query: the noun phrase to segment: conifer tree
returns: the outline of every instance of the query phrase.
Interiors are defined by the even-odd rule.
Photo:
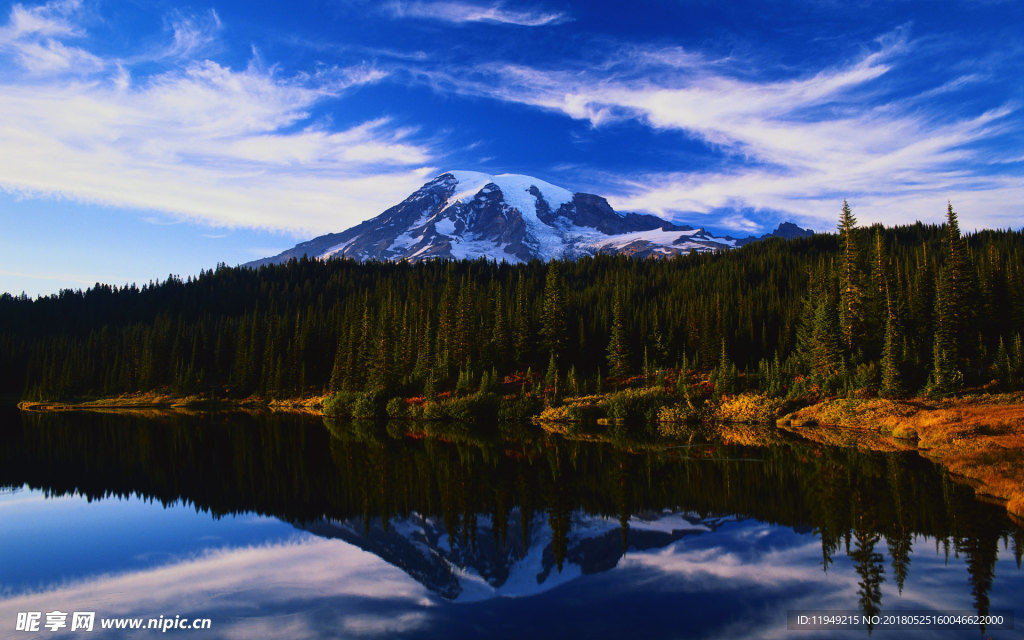
[[[557,362],[553,350],[550,355],[547,371],[545,375],[545,393],[549,406],[558,406],[560,403],[560,379]]]
[[[842,355],[840,339],[839,315],[836,309],[835,299],[832,286],[827,286],[823,298],[819,301],[815,310],[814,323],[812,338],[812,378],[820,384],[826,384],[843,376],[845,370]]]
[[[378,327],[372,342],[375,355],[372,359],[367,386],[369,391],[389,389],[392,383],[394,372],[392,368],[392,361],[393,339],[389,322],[386,313],[380,313]]]
[[[548,265],[547,275],[545,285],[541,321],[541,333],[545,349],[557,359],[561,357],[567,341],[566,298],[564,287],[559,272],[558,261],[551,261]]]
[[[840,317],[843,345],[847,353],[854,354],[857,342],[861,339],[864,321],[864,290],[861,282],[859,237],[856,219],[845,199],[838,226],[840,234]]]
[[[494,295],[493,308],[493,315],[491,337],[491,349],[495,362],[499,365],[503,367],[508,357],[509,349],[509,331],[508,324],[503,305],[503,297],[500,291]]]
[[[972,316],[974,292],[973,272],[965,240],[960,233],[957,214],[949,202],[943,238],[943,249],[945,261],[945,273],[941,283],[945,317],[945,323],[943,340],[950,341],[948,355],[953,358],[952,365],[958,367],[970,342],[972,328],[969,322]]]
[[[885,328],[881,367],[881,391],[883,396],[894,397],[901,395],[903,391],[899,367],[901,358],[899,344],[900,337],[898,333],[897,321],[891,294],[887,288],[887,298]]]
[[[471,346],[473,339],[473,315],[472,301],[474,297],[471,284],[467,274],[461,278],[458,299],[455,309],[455,317],[453,347],[453,356],[457,365],[462,366],[471,359]]]
[[[420,339],[414,371],[414,377],[420,380],[424,380],[429,378],[430,371],[433,364],[433,353],[432,348],[434,344],[435,338],[432,328],[431,316],[428,310],[425,316],[423,323],[423,328],[420,333]]]
[[[329,392],[336,392],[342,390],[344,386],[345,370],[345,348],[342,340],[339,340],[335,352],[331,375],[328,386]]]
[[[717,368],[714,373],[715,391],[719,394],[730,394],[737,392],[737,373],[735,365],[729,358],[727,352],[725,339],[723,338],[721,342],[720,354]]]
[[[524,276],[520,272],[516,284],[516,306],[513,327],[513,341],[514,357],[517,363],[526,362],[530,354],[530,321]]]
[[[1004,387],[1010,384],[1012,368],[1010,360],[1009,352],[1006,346],[1003,336],[1000,336],[997,350],[994,359],[992,368],[996,381]]]
[[[953,391],[959,387],[962,377],[958,369],[959,353],[956,331],[956,318],[950,298],[951,292],[948,282],[950,276],[948,267],[940,272],[939,280],[936,286],[935,319],[932,360],[932,387],[941,394]]]
[[[610,339],[607,349],[607,359],[609,370],[609,377],[615,379],[625,378],[630,372],[630,356],[626,333],[623,320],[622,299],[618,288],[615,289],[612,316],[612,322],[610,330]]]

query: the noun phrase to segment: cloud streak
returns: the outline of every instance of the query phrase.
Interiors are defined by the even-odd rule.
[[[102,58],[64,44],[62,38],[83,38],[85,34],[73,21],[81,3],[66,1],[27,10],[16,4],[0,34],[0,55],[16,59],[24,70],[0,85],[0,188],[11,193],[62,197],[76,201],[160,211],[207,224],[311,232],[334,231],[376,214],[418,187],[432,172],[433,151],[411,140],[415,130],[396,127],[384,116],[337,131],[312,116],[315,109],[355,88],[380,81],[387,73],[369,66],[333,67],[287,77],[254,61],[246,69],[233,69],[193,55],[210,47],[220,24],[215,12],[200,20],[177,15],[171,22],[172,41],[162,53],[163,71],[137,79],[132,76],[131,61]],[[86,66],[74,64],[81,59],[92,61]]]
[[[960,91],[981,80],[978,75],[955,77],[915,96],[895,98],[885,87],[914,55],[914,45],[898,32],[878,39],[873,51],[839,65],[776,80],[751,79],[743,72],[750,60],[713,59],[677,48],[634,48],[587,67],[549,69],[513,64],[481,64],[468,69],[442,69],[424,74],[434,88],[533,106],[588,123],[596,129],[631,120],[657,132],[682,134],[705,145],[715,170],[665,171],[613,178],[609,199],[616,208],[648,211],[665,216],[721,213],[722,209],[787,212],[821,229],[831,227],[841,200],[848,196],[865,222],[887,220],[894,214],[926,220],[940,220],[948,198],[967,213],[963,220],[983,226],[1004,226],[1024,216],[1024,189],[1013,175],[994,176],[979,167],[991,166],[981,148],[997,139],[1019,113],[1013,104],[996,104],[972,114],[951,115],[946,108],[931,105],[928,99]]]
[[[502,4],[483,6],[459,2],[394,2],[387,5],[387,10],[393,17],[425,19],[453,23],[490,23],[534,27],[558,24],[567,21],[568,17],[564,13],[536,11],[520,11],[505,9]]]
[[[82,39],[84,32],[71,19],[81,8],[81,0],[59,0],[38,7],[28,8],[16,3],[11,10],[8,24],[0,28],[0,54],[11,55],[20,67],[37,74],[47,74],[73,70],[95,71],[103,68],[103,62],[96,56],[78,47],[65,44],[64,40]]]

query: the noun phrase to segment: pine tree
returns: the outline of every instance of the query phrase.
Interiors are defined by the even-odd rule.
[[[386,313],[380,313],[378,327],[372,343],[375,355],[372,360],[367,384],[368,390],[385,390],[391,387],[393,380],[394,372],[392,368],[392,361],[393,339],[390,325]]]
[[[862,337],[864,321],[864,290],[861,282],[859,237],[856,220],[848,204],[845,199],[838,226],[840,236],[840,317],[843,345],[847,353],[853,354],[858,342]]]
[[[947,219],[944,228],[943,246],[945,261],[945,276],[942,282],[942,295],[944,299],[945,315],[944,340],[950,341],[949,356],[953,358],[952,363],[954,367],[960,367],[960,358],[966,355],[967,348],[970,343],[973,329],[971,322],[973,315],[975,287],[973,277],[973,270],[965,241],[960,232],[956,213],[950,203],[947,210]]]
[[[721,342],[721,347],[718,365],[715,372],[715,391],[719,394],[731,394],[737,392],[737,373],[735,365],[729,360],[726,348],[726,342],[724,337]]]
[[[516,283],[516,306],[513,327],[513,341],[514,357],[517,363],[527,362],[530,354],[530,319],[524,277],[521,272]]]
[[[560,403],[560,379],[555,355],[553,350],[550,355],[547,371],[545,375],[545,393],[547,400],[549,406],[558,406]]]
[[[328,386],[329,391],[334,392],[340,391],[344,387],[345,367],[345,346],[341,340],[339,340],[335,352],[331,375]]]
[[[420,340],[414,372],[414,376],[421,381],[429,378],[432,365],[433,365],[433,353],[432,348],[434,344],[435,338],[432,328],[431,317],[429,311],[425,316],[423,328],[420,334]]]
[[[471,357],[471,348],[473,341],[473,315],[472,301],[474,297],[471,283],[468,276],[464,275],[460,284],[458,299],[455,309],[454,337],[452,350],[456,365],[463,366]]]
[[[609,370],[609,378],[620,379],[627,377],[630,372],[630,357],[628,341],[623,321],[622,301],[620,291],[616,289],[614,296],[612,323],[610,330],[610,339],[607,349],[607,358]]]
[[[994,359],[992,369],[996,380],[1000,385],[1005,387],[1009,385],[1011,378],[1012,367],[1010,361],[1009,352],[1006,347],[1004,338],[1000,336],[997,350]]]
[[[881,367],[881,392],[884,397],[896,397],[902,394],[903,390],[899,368],[900,362],[898,329],[890,293],[890,300],[887,306],[884,340]]]
[[[818,303],[815,309],[814,324],[811,341],[812,345],[811,362],[812,377],[818,384],[829,386],[840,378],[844,377],[845,371],[840,340],[841,331],[839,324],[839,316],[836,309],[834,293],[832,287],[827,286],[823,297]]]
[[[551,261],[548,266],[543,302],[541,321],[541,333],[545,349],[557,359],[562,356],[567,340],[566,301],[564,287],[559,272],[558,261]]]
[[[491,350],[496,364],[503,367],[508,358],[509,348],[509,328],[503,305],[503,296],[500,291],[494,295],[492,328],[491,335]]]
[[[933,336],[932,371],[932,388],[939,393],[947,393],[959,388],[962,378],[958,368],[959,352],[956,331],[956,317],[950,298],[951,294],[948,282],[950,277],[949,268],[940,271],[939,280],[936,286],[935,319],[936,324]]]
[[[1017,333],[1014,338],[1013,345],[1013,353],[1010,359],[1011,371],[1011,379],[1015,384],[1019,384],[1024,376],[1024,342],[1020,333]]]

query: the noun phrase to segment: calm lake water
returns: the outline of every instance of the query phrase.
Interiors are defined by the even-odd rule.
[[[525,427],[464,428],[436,426],[409,435],[405,424],[334,423],[310,416],[229,414],[153,416],[86,413],[0,415],[0,637],[397,638],[766,638],[869,637],[867,628],[838,632],[787,629],[787,611],[834,611],[881,616],[900,611],[1018,615],[1014,629],[967,627],[910,631],[875,627],[871,637],[1024,638],[1024,534],[998,507],[975,500],[971,490],[949,480],[938,467],[911,453],[884,454],[832,448],[769,434],[760,446],[725,445],[714,432],[701,434],[687,445],[619,440],[576,442]],[[209,618],[209,630],[99,630],[101,618]],[[45,628],[46,612],[96,612],[95,631]],[[17,631],[19,614],[40,612],[40,632]]]

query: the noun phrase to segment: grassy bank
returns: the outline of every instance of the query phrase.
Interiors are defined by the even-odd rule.
[[[883,450],[914,449],[945,467],[955,476],[972,485],[980,493],[1005,502],[1008,512],[1024,520],[1024,393],[980,395],[938,400],[837,399],[824,401],[789,413],[778,420],[779,427],[817,441]]]
[[[390,397],[377,393],[342,393],[325,396],[278,399],[255,397],[228,399],[149,393],[142,393],[73,402],[21,402],[21,409],[40,411],[85,410],[120,411],[161,410],[185,411],[236,410],[299,411],[338,417],[463,423],[530,420],[545,430],[580,437],[615,428],[617,435],[654,436],[686,436],[699,423],[725,423],[742,436],[735,440],[759,444],[768,430],[757,426],[776,423],[781,429],[820,443],[885,451],[917,450],[975,488],[980,494],[1004,501],[1009,512],[1024,520],[1024,393],[974,395],[940,400],[918,399],[901,400],[848,398],[827,399],[783,413],[792,407],[762,394],[744,393],[718,397],[689,394],[681,396],[667,387],[650,386],[558,399],[525,392],[502,394],[500,390],[461,395],[442,393],[434,397]]]
[[[173,410],[194,411],[244,409],[294,410],[321,413],[325,396],[277,399],[257,397],[249,397],[236,399],[226,398],[213,398],[200,395],[183,396],[156,392],[141,392],[108,397],[63,401],[22,401],[18,403],[19,409],[27,411],[63,411],[96,410],[116,411],[121,410]]]

